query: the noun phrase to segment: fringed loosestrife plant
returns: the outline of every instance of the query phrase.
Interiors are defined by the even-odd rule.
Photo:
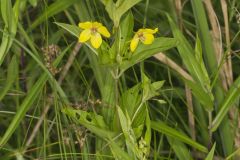
[[[100,47],[102,43],[102,39],[101,35],[108,38],[110,37],[110,34],[106,27],[101,24],[102,23],[96,22],[82,22],[84,23],[79,23],[79,25],[78,26],[82,29],[84,29],[80,34],[79,38],[79,42],[83,43],[89,40],[90,39],[92,46],[97,49],[98,48]]]
[[[155,34],[158,30],[158,28],[153,29],[155,30],[151,29],[145,28],[147,29],[139,29],[135,34],[132,40],[131,41],[130,48],[131,52],[134,52],[137,47],[137,46],[139,42],[139,40],[144,44],[152,44],[154,40],[154,38],[153,34]]]
[[[93,124],[100,128],[98,129],[108,128],[110,132],[119,132],[119,135],[123,133],[126,141],[125,145],[129,148],[129,153],[134,153],[134,155],[127,157],[124,152],[124,159],[139,159],[144,160],[150,154],[150,144],[149,135],[151,135],[150,131],[140,130],[136,134],[133,128],[146,125],[147,128],[151,128],[149,123],[145,123],[147,115],[143,114],[148,112],[147,107],[143,104],[155,96],[159,95],[158,91],[163,85],[164,81],[152,82],[142,71],[142,81],[141,85],[137,84],[132,88],[125,90],[122,92],[119,91],[119,79],[121,76],[127,69],[159,52],[169,49],[176,46],[177,42],[175,39],[162,37],[155,39],[154,35],[158,30],[158,28],[153,29],[143,28],[134,33],[133,31],[134,25],[134,18],[130,12],[120,23],[120,24],[117,28],[110,44],[101,42],[103,42],[102,36],[109,38],[111,36],[107,28],[98,22],[83,22],[79,23],[78,27],[71,25],[60,23],[58,24],[69,31],[73,31],[74,36],[78,37],[80,43],[85,43],[90,41],[91,45],[90,49],[97,55],[99,61],[99,65],[105,65],[104,67],[102,80],[106,79],[107,81],[103,83],[104,87],[99,87],[102,93],[104,103],[115,106],[110,110],[106,108],[102,107],[101,113],[107,113],[107,116],[98,114],[98,118],[100,117],[107,121],[102,121],[102,126],[98,126],[100,124]],[[81,110],[76,110],[70,107],[65,109],[62,111],[76,120],[75,114],[79,115],[83,114]],[[85,124],[94,123],[84,118],[79,123],[87,128],[90,126]],[[116,124],[121,124],[122,130],[105,127],[106,126],[116,126]],[[122,155],[112,155],[117,159],[122,159]],[[116,94],[113,94],[106,99],[104,97],[110,93],[114,92]],[[150,45],[140,47],[136,50],[140,42],[144,45]],[[142,117],[136,123],[135,117]],[[117,112],[117,117],[115,120],[115,114],[109,114]],[[99,133],[90,129],[93,133],[98,134]],[[139,141],[139,145],[138,142],[140,137],[145,137]],[[120,148],[124,147],[123,145],[119,145]],[[103,89],[106,85],[107,90]],[[110,141],[113,137],[109,136]],[[133,99],[131,103],[129,99]],[[86,113],[90,115],[92,112]],[[115,121],[109,121],[113,119]]]

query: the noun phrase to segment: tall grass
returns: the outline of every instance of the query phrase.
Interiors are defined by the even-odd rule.
[[[239,64],[240,2],[236,0],[231,1],[223,0],[191,0],[187,1],[175,0],[158,1],[154,0],[47,0],[0,0],[1,15],[0,20],[1,36],[0,54],[0,159],[8,160],[13,159],[81,159],[85,160],[96,159],[130,159],[178,159],[182,160],[193,159],[240,159],[240,136],[239,103],[240,89]],[[84,31],[78,27],[78,22],[101,22],[111,33],[111,38],[103,38],[103,42],[99,49],[94,48],[90,42],[79,43],[79,35]],[[140,42],[134,52],[130,51],[130,42],[139,28],[158,28],[154,41],[147,46]]]

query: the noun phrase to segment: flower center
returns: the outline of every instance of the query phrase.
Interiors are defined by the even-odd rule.
[[[145,38],[143,33],[139,33],[138,36],[138,37],[141,41],[145,41]]]
[[[93,27],[92,29],[91,27],[91,31],[93,34],[97,32],[97,28]]]

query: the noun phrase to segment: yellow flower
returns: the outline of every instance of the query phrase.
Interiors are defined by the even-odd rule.
[[[144,44],[152,44],[152,43],[154,39],[153,33],[154,35],[158,30],[158,28],[153,29],[155,30],[149,29],[139,29],[135,34],[132,40],[131,41],[130,48],[131,52],[134,52],[137,47],[137,46],[139,42],[139,40]]]
[[[86,22],[82,23],[78,23],[80,24],[78,26],[83,29],[84,29],[80,34],[79,38],[79,42],[83,43],[89,40],[90,38],[91,43],[94,48],[99,48],[102,43],[102,39],[101,34],[106,37],[109,38],[110,36],[110,34],[106,27],[104,27],[101,23],[95,22]]]

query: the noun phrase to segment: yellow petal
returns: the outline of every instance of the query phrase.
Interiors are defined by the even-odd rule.
[[[151,29],[145,28],[147,29],[140,29],[136,32],[139,34],[143,33],[156,34],[154,33],[158,32],[158,28],[153,29],[155,30]]]
[[[143,33],[145,29],[140,29],[135,33],[139,34]]]
[[[91,30],[89,29],[84,29],[86,30],[82,31],[79,37],[79,42],[81,42],[81,43],[85,42],[89,40],[91,36]]]
[[[134,52],[138,44],[139,40],[139,38],[135,35],[133,39],[131,40],[130,47],[131,52]]]
[[[158,28],[155,28],[154,31],[154,33],[158,32]]]
[[[102,26],[98,28],[97,27],[97,31],[104,36],[108,38],[110,37],[110,34],[106,27]]]
[[[99,33],[95,33],[91,35],[91,43],[93,47],[97,49],[98,48],[99,48],[102,43],[102,38],[100,34]]]
[[[97,28],[102,26],[102,24],[98,22],[93,22],[92,25],[93,28]]]
[[[92,28],[92,23],[90,22],[82,22],[84,23],[79,23],[78,26],[83,29],[88,29]]]
[[[143,29],[144,34],[145,33],[154,34],[157,32],[158,32],[158,28],[153,29],[155,30],[151,29]]]
[[[145,44],[151,44],[153,42],[154,38],[155,37],[151,34],[144,34],[144,40],[141,41]]]

